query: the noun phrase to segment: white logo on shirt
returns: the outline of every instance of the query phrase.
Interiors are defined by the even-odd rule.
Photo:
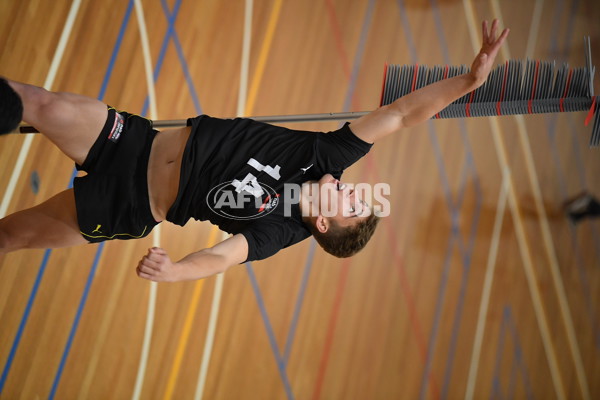
[[[308,170],[314,165],[312,163],[311,165],[305,168],[300,168],[303,172],[304,175],[307,171]]]
[[[247,192],[257,197],[262,196],[264,192],[256,177],[252,173],[248,173],[242,181],[235,179],[230,183],[235,187],[237,193],[241,193],[243,191]],[[268,165],[263,165],[253,158],[250,158],[247,163],[259,172],[265,172],[274,179],[277,180],[281,179],[280,172],[280,166],[276,165],[274,168]]]

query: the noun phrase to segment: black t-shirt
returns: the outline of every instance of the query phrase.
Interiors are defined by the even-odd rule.
[[[183,226],[191,218],[198,220],[208,220],[222,230],[232,234],[242,233],[249,243],[248,261],[263,259],[310,236],[310,232],[303,223],[297,202],[288,201],[284,195],[286,182],[300,184],[307,181],[320,179],[327,172],[339,179],[343,171],[366,154],[372,145],[363,141],[354,135],[347,124],[335,131],[327,133],[293,130],[242,118],[224,120],[202,115],[186,121],[192,130],[184,152],[178,195],[175,202],[168,212],[167,221]]]

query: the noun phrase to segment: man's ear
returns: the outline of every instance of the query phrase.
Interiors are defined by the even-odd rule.
[[[328,219],[323,216],[319,214],[315,221],[315,225],[317,230],[321,233],[325,233],[328,231],[329,227],[329,223]]]

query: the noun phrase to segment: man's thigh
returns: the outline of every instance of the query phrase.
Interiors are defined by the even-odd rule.
[[[27,248],[54,248],[65,247],[88,243],[80,233],[75,206],[75,199],[73,189],[69,189],[58,194],[46,201],[34,207],[14,213],[0,220],[0,242],[2,246],[2,251],[12,251]]]
[[[21,97],[23,104],[23,120],[30,124],[47,137],[65,154],[78,164],[82,164],[105,124],[108,114],[106,105],[100,101],[86,96],[71,93],[51,92],[35,86],[9,81],[9,83]]]

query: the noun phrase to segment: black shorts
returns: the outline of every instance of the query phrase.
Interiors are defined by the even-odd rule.
[[[109,108],[106,123],[98,138],[91,148],[82,166],[77,165],[77,169],[87,172],[86,176],[74,178],[74,189],[78,221],[80,231],[84,238],[90,242],[99,242],[115,239],[135,239],[147,236],[157,223],[151,213],[147,182],[147,169],[152,143],[156,133],[152,128],[152,123],[147,119]]]

